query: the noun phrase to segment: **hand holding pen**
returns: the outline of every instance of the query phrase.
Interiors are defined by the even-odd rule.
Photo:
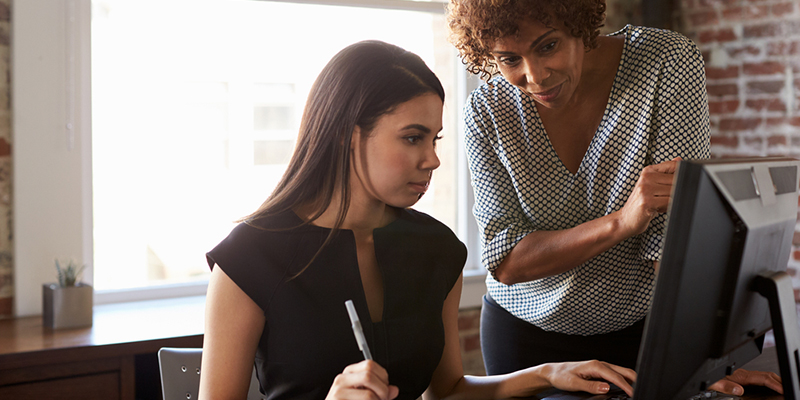
[[[390,400],[398,396],[399,390],[395,385],[389,385],[388,374],[384,368],[372,360],[372,356],[369,348],[358,316],[352,301],[348,300],[345,304],[351,321],[351,326],[359,348],[362,352],[365,360],[361,362],[347,366],[341,374],[337,375],[326,399],[349,399],[363,397],[358,392],[370,389],[379,399]]]

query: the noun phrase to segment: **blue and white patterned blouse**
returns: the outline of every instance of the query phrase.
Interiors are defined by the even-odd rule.
[[[535,102],[499,75],[472,92],[465,108],[467,152],[476,201],[474,212],[483,236],[482,264],[492,273],[487,274],[487,288],[494,300],[512,314],[545,330],[578,335],[602,334],[628,327],[645,316],[650,304],[654,279],[652,260],[660,259],[666,216],[662,214],[654,218],[646,232],[628,239],[569,271],[557,275],[509,286],[496,281],[494,272],[503,259],[522,238],[532,231],[567,229],[622,209],[643,168],[680,156],[685,159],[709,158],[709,121],[703,60],[699,51],[690,40],[675,32],[629,25],[611,35],[625,35],[624,49],[603,118],[575,176],[563,165],[551,145],[537,112]]]

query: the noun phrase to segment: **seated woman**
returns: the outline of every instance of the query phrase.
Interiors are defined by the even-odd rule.
[[[463,376],[457,322],[465,249],[450,229],[428,215],[409,209],[426,191],[433,171],[440,165],[435,150],[441,128],[444,94],[440,82],[417,55],[383,42],[367,41],[346,47],[327,64],[311,89],[295,150],[284,177],[263,205],[206,255],[212,271],[208,289],[200,394],[201,399],[229,399],[245,397],[254,361],[261,389],[271,399],[331,399],[342,398],[415,399],[424,393],[433,398],[451,397],[485,399],[530,395],[550,387],[601,394],[613,383],[630,394],[634,371],[599,361],[543,364],[504,375],[488,377]],[[346,300],[353,300],[375,361],[363,359],[353,334],[345,305]]]

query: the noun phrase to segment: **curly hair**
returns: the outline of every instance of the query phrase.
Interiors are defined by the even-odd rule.
[[[491,55],[491,49],[497,39],[518,34],[520,20],[536,20],[549,27],[558,22],[563,23],[571,35],[577,38],[582,38],[585,48],[589,50],[597,47],[597,39],[605,17],[605,0],[450,0],[447,13],[447,22],[449,30],[449,41],[456,47],[468,71],[487,81],[499,71]]]

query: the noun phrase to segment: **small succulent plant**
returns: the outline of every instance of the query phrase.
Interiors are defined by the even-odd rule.
[[[66,266],[62,267],[60,262],[56,258],[55,264],[58,274],[58,282],[60,287],[71,287],[76,286],[86,265],[80,266],[72,260],[67,261]]]

